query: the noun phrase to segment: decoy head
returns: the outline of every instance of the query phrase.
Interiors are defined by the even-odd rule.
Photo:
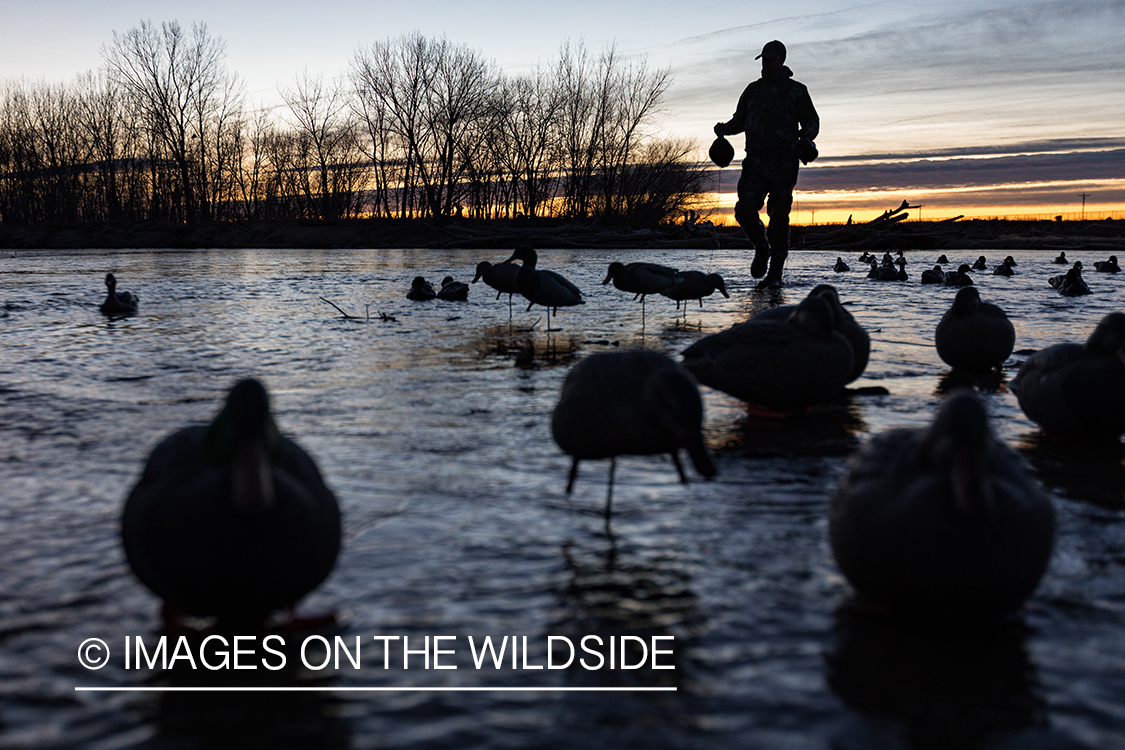
[[[605,285],[609,283],[624,270],[624,265],[619,262],[612,262],[609,266],[607,275],[602,284]]]
[[[534,269],[537,262],[537,253],[530,245],[522,244],[515,248],[511,257],[505,262],[511,262],[516,260],[520,260],[525,268]]]
[[[957,273],[962,274],[968,275],[972,271],[971,267],[967,264],[962,264],[957,268]]]
[[[1114,265],[1118,265],[1118,260],[1115,255],[1111,255],[1108,260]]]
[[[441,282],[441,286],[444,287],[448,285],[454,281],[454,278],[451,276],[445,276]]]
[[[973,391],[960,390],[947,397],[934,421],[924,435],[918,447],[927,463],[948,476],[955,511],[964,517],[987,515],[994,507],[994,498],[988,468],[995,446],[984,404]]]
[[[205,450],[213,462],[230,465],[231,501],[236,510],[243,512],[264,511],[273,507],[275,495],[272,474],[272,459],[280,448],[282,439],[270,413],[269,398],[264,386],[253,378],[240,381],[231,389],[224,406],[208,428],[205,440]]]
[[[1003,262],[1008,265],[1013,266],[1018,265],[1016,261],[1014,260],[1013,256],[1009,255],[1010,256],[1006,256]]]
[[[951,307],[954,317],[963,317],[972,313],[978,310],[980,306],[980,295],[978,289],[974,286],[965,286],[958,291]]]
[[[1085,346],[1086,350],[1094,354],[1103,355],[1113,354],[1125,346],[1125,313],[1115,312],[1106,315],[1098,324],[1087,340]]]
[[[474,276],[473,283],[475,283],[480,280],[484,273],[485,273],[492,268],[492,264],[488,261],[482,261],[477,264],[475,278]]]
[[[835,316],[829,301],[820,296],[809,296],[800,302],[788,319],[789,323],[795,325],[801,330],[817,338],[827,339],[835,332]]]
[[[112,273],[107,273],[105,279],[105,285],[111,292],[115,289],[116,283],[116,276]]]
[[[725,298],[729,298],[729,294],[726,288],[723,278],[718,273],[710,273],[705,278],[710,285],[716,290],[720,292]]]
[[[420,276],[416,276],[412,281],[411,288],[419,288],[424,287],[428,285],[424,277]]]
[[[980,263],[985,263],[987,259],[983,255],[978,257],[977,262]]]
[[[1079,261],[1075,261],[1072,267],[1072,270],[1076,270],[1080,271],[1083,267],[1082,263],[1079,259]]]

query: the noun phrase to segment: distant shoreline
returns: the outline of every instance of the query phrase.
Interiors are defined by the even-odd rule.
[[[551,219],[477,220],[361,219],[336,221],[266,222],[237,222],[190,225],[148,222],[133,224],[0,226],[0,249],[230,249],[439,248],[510,249],[522,243],[538,248],[645,249],[671,249],[750,248],[749,242],[737,227],[714,227],[706,223],[692,226],[676,225],[651,230],[605,227],[596,222]],[[901,250],[1015,249],[1125,251],[1125,221],[1024,221],[963,219],[958,221],[910,221],[876,224],[793,226],[791,248],[840,252]]]

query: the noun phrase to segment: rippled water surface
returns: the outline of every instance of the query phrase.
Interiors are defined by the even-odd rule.
[[[1125,476],[1120,449],[1074,450],[1044,444],[1005,385],[1028,352],[1062,340],[1083,340],[1106,312],[1125,309],[1125,279],[1087,271],[1092,297],[1063,299],[1048,286],[1054,252],[1018,252],[1015,278],[976,274],[983,298],[1005,307],[1017,329],[1017,350],[999,381],[983,385],[996,432],[1027,456],[1057,501],[1059,532],[1052,566],[1018,622],[995,633],[922,633],[854,614],[827,545],[826,504],[850,454],[871,434],[892,426],[924,425],[952,382],[932,345],[933,329],[955,293],[916,281],[938,253],[908,252],[912,282],[888,283],[830,271],[836,254],[794,252],[780,295],[753,292],[744,251],[541,251],[540,267],[561,271],[584,290],[588,304],[561,311],[549,335],[542,310],[509,303],[478,283],[466,303],[410,303],[403,297],[414,274],[470,280],[477,260],[503,261],[507,252],[419,250],[10,252],[0,263],[0,686],[0,747],[246,747],[840,747],[1124,747],[1125,743]],[[119,655],[98,672],[81,669],[74,654],[84,638],[101,637],[112,647],[158,629],[158,602],[130,575],[116,535],[120,507],[153,444],[173,429],[210,418],[233,381],[252,374],[267,383],[279,425],[315,457],[345,511],[345,547],[333,574],[306,603],[310,609],[335,609],[345,641],[364,638],[364,668],[290,674],[290,684],[335,691],[290,693],[75,692],[75,686],[139,687],[182,683],[182,677],[125,668]],[[873,339],[870,365],[857,386],[883,386],[888,395],[864,395],[784,421],[749,419],[738,401],[705,388],[706,436],[721,472],[715,480],[682,486],[666,457],[629,457],[619,461],[611,522],[604,517],[608,463],[587,462],[571,498],[563,493],[568,461],[551,440],[548,419],[569,366],[593,352],[638,346],[677,354],[691,342],[777,303],[793,303],[827,280]],[[528,636],[531,665],[542,661],[547,635],[674,635],[673,671],[473,669],[466,637]],[[610,260],[645,260],[724,274],[732,294],[678,313],[670,300],[653,296],[644,308],[602,280]],[[457,670],[383,668],[373,635],[455,636]],[[340,687],[676,687],[676,692],[354,692]],[[98,313],[107,270],[141,298],[140,314],[110,321]],[[972,261],[979,252],[947,252],[953,262]],[[515,366],[521,352],[535,354],[531,366]],[[1071,252],[1090,267],[1100,254]]]

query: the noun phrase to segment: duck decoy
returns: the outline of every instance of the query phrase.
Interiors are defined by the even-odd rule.
[[[695,381],[681,365],[662,353],[640,350],[621,352],[607,352],[590,355],[574,366],[564,380],[559,399],[552,416],[552,434],[559,447],[573,458],[566,489],[568,494],[573,490],[580,460],[611,459],[609,482],[610,498],[617,455],[671,454],[682,483],[688,482],[677,453],[682,448],[686,450],[697,471],[704,477],[714,476],[716,469],[704,445],[702,435],[703,403]]]
[[[935,265],[932,269],[924,270],[921,274],[921,284],[944,284],[945,278],[945,274],[940,265]]]
[[[838,273],[842,272],[846,272],[850,271],[850,268],[846,262],[841,257],[837,257],[833,270]]]
[[[456,282],[452,276],[447,276],[442,279],[441,287],[436,294],[437,298],[446,301],[466,301],[469,293],[469,285],[462,282]]]
[[[1009,276],[1009,277],[1014,275],[1014,267],[1015,263],[1009,255],[1008,257],[993,269],[993,275]]]
[[[1115,255],[1110,255],[1107,261],[1096,261],[1094,264],[1096,272],[1116,273],[1120,271],[1118,264],[1118,261]]]
[[[107,273],[105,279],[105,285],[107,289],[107,296],[99,308],[102,313],[108,315],[121,315],[138,312],[139,298],[131,292],[127,291],[117,292],[116,287],[117,281],[114,273]]]
[[[966,264],[961,264],[956,271],[952,271],[945,274],[945,285],[950,286],[968,286],[974,283],[970,275],[971,268]]]
[[[809,292],[808,297],[820,297],[827,302],[832,313],[834,327],[848,342],[852,347],[853,363],[845,384],[850,383],[859,378],[865,369],[870,356],[870,337],[866,331],[845,308],[839,297],[838,290],[830,284],[819,284]],[[798,305],[787,305],[770,308],[758,314],[754,319],[766,320],[771,319],[783,321],[798,309]]]
[[[941,254],[935,263],[940,264],[949,264],[949,260],[945,254]]]
[[[854,360],[852,345],[835,327],[831,303],[819,296],[806,297],[786,319],[757,316],[726,330],[701,339],[683,351],[684,365],[703,384],[755,405],[782,412],[793,412],[831,398],[842,390],[852,372]]]
[[[858,262],[866,264],[870,263],[870,261],[874,259],[874,256],[870,254],[865,250],[859,257]]]
[[[999,306],[981,301],[980,294],[976,286],[967,286],[958,290],[952,305],[942,317],[935,330],[935,342],[937,351],[942,360],[955,369],[983,372],[999,368],[1013,351],[1015,339],[1014,327],[1004,311]]]
[[[1065,274],[1053,277],[1047,282],[1063,296],[1078,296],[1090,294],[1091,290],[1081,275],[1081,267],[1080,262],[1076,262]]]
[[[905,270],[906,262],[905,258],[900,258],[893,262],[897,265],[883,265],[876,267],[872,263],[872,270],[867,277],[885,281],[904,281],[909,279],[908,275]]]
[[[546,307],[548,319],[547,330],[550,331],[550,317],[553,309],[557,313],[557,308],[584,304],[581,291],[571,282],[556,272],[536,269],[537,253],[533,248],[527,245],[521,245],[514,250],[512,256],[505,262],[521,261],[521,265],[516,277],[517,288],[522,296],[529,300],[528,312],[536,304]]]
[[[511,309],[512,296],[518,292],[515,279],[519,269],[518,265],[506,261],[498,264],[493,264],[488,261],[481,261],[476,268],[476,273],[472,283],[483,280],[486,285],[497,290],[496,300],[506,292],[509,296],[509,305]]]
[[[435,299],[437,295],[430,283],[426,281],[424,277],[420,276],[416,276],[412,281],[411,288],[406,294],[406,298],[413,301],[426,301]]]
[[[1049,434],[1056,434],[1066,438],[1085,438],[1117,440],[1125,430],[1125,313],[1115,312],[1104,316],[1084,344],[1070,342],[1051,345],[1028,357],[1009,386],[1025,415]]]
[[[324,482],[312,458],[296,442],[281,435],[271,415],[267,391],[259,381],[246,378],[232,387],[221,410],[210,424],[186,427],[163,439],[150,454],[141,477],[126,499],[121,522],[122,541],[129,565],[143,584],[164,601],[165,609],[200,617],[216,617],[221,625],[259,627],[272,612],[292,607],[326,578],[335,564],[341,541],[340,512],[335,497]]]
[[[924,429],[892,429],[873,438],[852,460],[831,501],[829,517],[830,544],[838,566],[862,599],[899,613],[947,619],[1002,615],[1018,608],[1034,590],[1047,567],[1053,547],[1055,517],[1050,498],[1031,475],[1020,455],[992,435],[983,401],[971,391],[958,391],[946,398],[933,422]]]
[[[1053,260],[1053,263],[1062,265],[1066,265],[1071,262],[1066,258],[1064,251],[1060,251],[1059,255]]]
[[[987,262],[985,256],[981,255],[972,265],[972,269],[977,270],[985,270],[987,267]]]
[[[662,295],[676,301],[678,310],[681,302],[693,299],[699,300],[699,307],[703,306],[703,298],[711,295],[716,291],[720,292],[725,299],[730,297],[723,279],[718,273],[705,274],[699,271],[679,271],[675,283],[659,292]]]

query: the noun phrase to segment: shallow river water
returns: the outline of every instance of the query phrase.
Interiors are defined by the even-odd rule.
[[[468,303],[406,301],[411,277],[471,279],[477,260],[502,261],[507,251],[393,250],[6,251],[0,274],[0,747],[712,748],[1125,747],[1125,475],[1121,448],[1075,449],[1045,443],[1005,386],[1028,352],[1062,340],[1084,340],[1104,313],[1125,309],[1125,279],[1092,271],[1095,252],[1078,253],[1094,295],[1064,299],[1047,285],[1055,252],[1011,252],[1020,264],[1012,279],[989,274],[1007,251],[986,252],[990,272],[974,274],[984,299],[1003,306],[1016,325],[1017,349],[1000,379],[981,386],[997,433],[1024,454],[1051,492],[1060,518],[1056,547],[1047,575],[1016,622],[984,632],[935,632],[854,613],[827,544],[826,504],[850,454],[875,431],[927,424],[952,380],[932,345],[934,328],[955,290],[918,284],[937,252],[907,252],[909,283],[869,282],[862,271],[832,274],[833,253],[793,252],[780,294],[754,292],[745,251],[541,251],[539,267],[560,271],[582,287],[588,304],[560,311],[548,334],[544,314],[474,284]],[[223,684],[230,671],[203,675],[124,667],[125,637],[155,641],[159,603],[129,572],[117,537],[121,504],[155,442],[175,428],[210,419],[235,380],[252,374],[268,386],[279,426],[314,455],[344,511],[345,545],[333,574],[305,603],[309,610],[334,610],[343,644],[362,638],[362,667],[287,670],[268,685],[315,689],[301,692],[156,692],[131,688]],[[796,303],[819,282],[830,282],[873,339],[870,364],[857,385],[887,389],[782,421],[749,418],[739,401],[704,387],[706,437],[720,472],[713,481],[681,485],[666,456],[620,459],[610,521],[605,516],[607,462],[586,462],[572,497],[563,493],[569,461],[551,440],[549,418],[568,367],[593,352],[640,346],[676,355],[696,339],[777,303]],[[645,260],[724,274],[731,293],[678,313],[670,300],[650,296],[646,308],[602,281],[610,260]],[[661,639],[664,669],[542,669],[548,636]],[[523,663],[474,668],[468,637],[517,638]],[[107,270],[142,299],[139,315],[111,320],[98,313]],[[114,653],[103,669],[85,670],[75,656],[81,642],[97,637]],[[387,670],[378,636],[410,637],[410,669],[393,644]],[[424,668],[425,637],[455,636],[441,642],[444,669]],[[979,252],[953,252],[953,262],[971,262]],[[76,691],[75,687],[130,688],[119,692]]]

